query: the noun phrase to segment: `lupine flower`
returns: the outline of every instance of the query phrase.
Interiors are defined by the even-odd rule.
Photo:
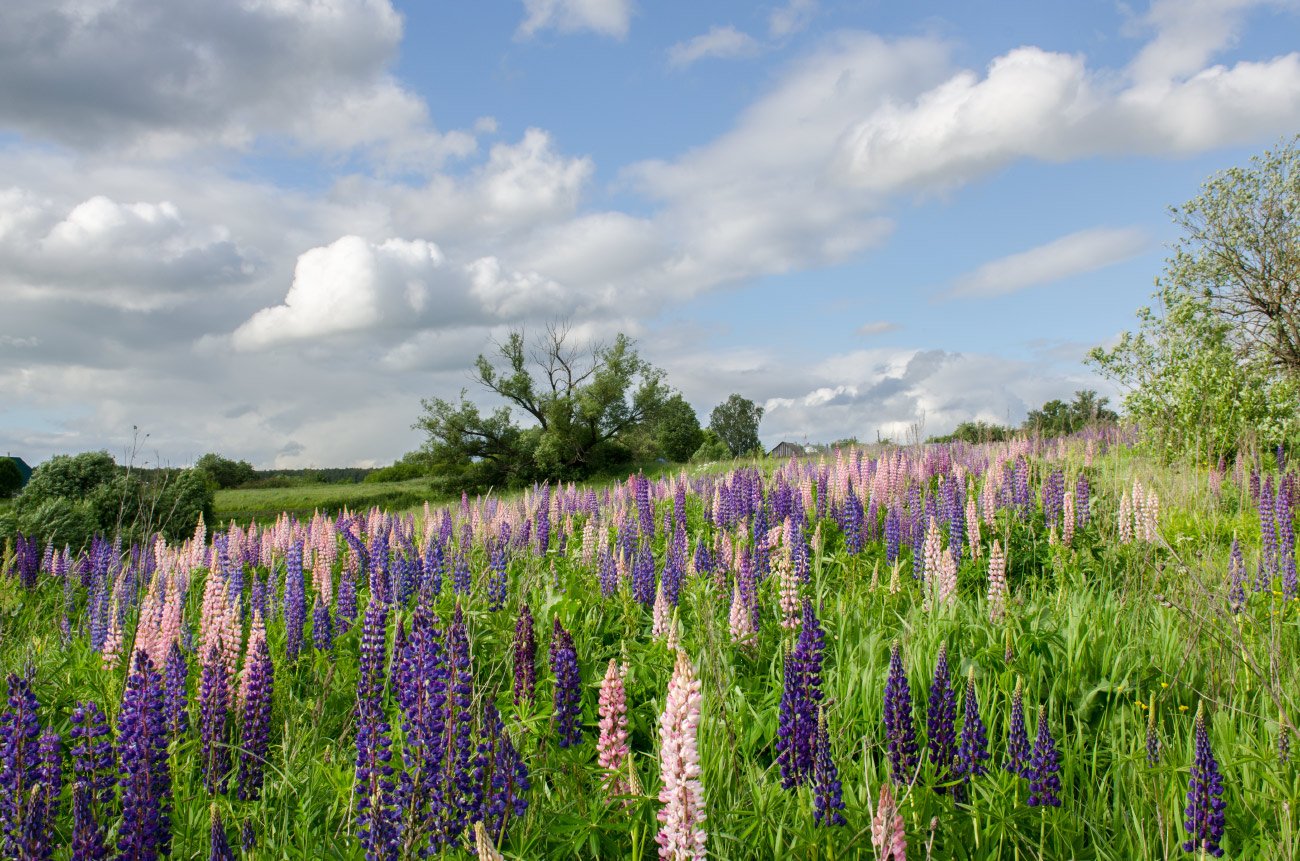
[[[1076,482],[1075,491],[1075,509],[1076,527],[1082,529],[1088,525],[1090,518],[1090,485],[1086,474],[1081,472]]]
[[[531,707],[535,699],[536,671],[536,642],[534,630],[534,620],[528,605],[524,602],[521,606],[515,628],[514,645],[514,676],[513,701],[517,707],[526,704]]]
[[[655,573],[654,558],[648,543],[643,542],[638,546],[633,563],[632,582],[633,595],[644,607],[652,607],[655,595]]]
[[[131,861],[151,861],[170,852],[171,837],[171,776],[168,758],[168,743],[163,711],[162,679],[145,652],[137,650],[128,679],[119,716],[118,738],[120,755],[122,821],[118,839],[119,858]]]
[[[751,646],[755,642],[757,633],[753,624],[752,617],[741,589],[740,578],[736,578],[733,584],[732,597],[729,614],[729,632],[733,642],[743,647]]]
[[[19,854],[30,795],[38,780],[40,727],[37,712],[38,702],[27,677],[11,673],[8,677],[8,707],[0,717],[0,824],[3,828],[2,838],[6,856],[15,857]]]
[[[581,718],[581,685],[576,653],[572,636],[555,617],[550,650],[552,671],[555,677],[554,696],[554,721],[559,739],[559,746],[563,748],[578,745],[582,743]]]
[[[314,601],[312,616],[312,639],[314,647],[320,651],[330,651],[333,646],[333,628],[329,606],[323,601],[318,593]]]
[[[285,640],[286,658],[291,662],[297,659],[303,644],[303,636],[306,618],[305,593],[305,579],[303,569],[303,544],[299,541],[293,541],[289,547],[286,556],[286,570],[283,602],[285,625]]]
[[[871,841],[879,861],[906,861],[906,849],[905,822],[899,810],[889,782],[884,780],[881,785],[880,792],[871,828]]]
[[[969,670],[965,694],[964,713],[964,721],[956,758],[955,772],[963,778],[964,784],[969,784],[972,778],[985,774],[987,770],[984,763],[990,759],[988,748],[986,728],[980,716],[974,677],[974,666]]]
[[[1060,806],[1059,793],[1061,789],[1059,756],[1055,742],[1051,735],[1045,707],[1040,713],[1037,734],[1029,765],[1027,777],[1030,782],[1030,791],[1027,802],[1030,807],[1041,806]]]
[[[1202,705],[1198,709],[1195,720],[1193,760],[1191,766],[1184,827],[1191,839],[1183,843],[1183,851],[1201,853],[1220,858],[1224,853],[1219,844],[1223,836],[1225,823],[1223,793],[1223,778],[1211,748]]]
[[[1006,565],[1006,559],[998,539],[994,539],[989,556],[988,578],[989,582],[988,593],[988,598],[990,621],[996,623],[1002,620],[1005,613],[1007,600]]]
[[[524,816],[528,805],[526,795],[530,787],[527,769],[505,729],[495,704],[489,699],[485,702],[476,769],[478,775],[485,775],[485,784],[479,789],[483,794],[482,808],[475,817],[480,824],[486,822],[494,834],[504,836],[510,816]]]
[[[625,685],[626,666],[620,667],[611,658],[601,686],[599,701],[599,711],[598,766],[608,772],[602,776],[602,783],[607,798],[625,794],[628,788],[621,772],[624,762],[629,755],[627,710]]]
[[[476,822],[474,828],[475,852],[477,861],[504,861],[504,857],[497,850],[491,841],[482,822]]]
[[[273,666],[265,638],[256,639],[250,663],[244,669],[247,682],[242,704],[241,739],[239,756],[238,789],[239,798],[245,800],[256,799],[260,796],[269,741],[273,683]]]
[[[509,563],[508,556],[509,524],[503,525],[501,539],[494,543],[489,552],[489,566],[487,586],[488,606],[489,610],[495,611],[504,607],[508,590],[508,569]]]
[[[786,658],[778,727],[777,758],[782,774],[782,783],[785,788],[793,788],[806,782],[813,775],[818,711],[823,697],[821,673],[824,649],[824,634],[809,599],[805,598],[800,633],[794,648]]]
[[[1004,766],[1006,770],[1023,777],[1029,777],[1029,759],[1031,751],[1025,723],[1022,694],[1022,681],[1018,678],[1013,695],[1007,745],[1007,752]]]
[[[1229,607],[1232,613],[1238,613],[1245,607],[1246,599],[1245,584],[1246,580],[1244,558],[1237,538],[1235,534],[1231,547],[1229,566],[1229,578],[1230,586],[1228,596]]]
[[[107,838],[107,823],[114,794],[116,766],[110,732],[105,715],[95,702],[84,702],[77,705],[72,711],[70,736],[73,773],[73,817],[72,854],[77,861],[100,861],[110,856]]]
[[[918,763],[918,751],[913,720],[910,688],[902,662],[899,644],[896,640],[891,649],[890,668],[884,694],[884,719],[891,770],[894,780],[901,784],[909,783]]]
[[[941,794],[947,792],[946,782],[950,780],[956,749],[956,695],[951,684],[946,644],[941,644],[930,692],[927,714],[928,755],[935,772],[935,791]]]
[[[227,731],[227,717],[230,700],[224,660],[214,644],[210,649],[201,671],[199,702],[200,717],[201,763],[205,788],[211,793],[223,792],[231,765]]]
[[[167,654],[164,666],[164,719],[170,736],[174,739],[180,737],[188,728],[188,694],[187,690],[188,678],[188,664],[179,644],[173,641]]]
[[[210,844],[209,861],[235,861],[235,856],[228,842],[223,822],[215,802],[211,807],[210,814]]]
[[[242,850],[247,854],[251,854],[256,847],[256,831],[252,821],[246,818],[241,828],[240,842]]]
[[[660,760],[662,787],[658,796],[662,806],[657,816],[663,826],[656,835],[661,861],[704,861],[707,833],[703,827],[705,815],[697,737],[701,711],[701,685],[685,652],[679,651],[667,693],[665,707],[660,719]]]
[[[814,744],[814,762],[812,778],[814,799],[814,820],[816,824],[835,825],[843,825],[846,821],[841,812],[844,808],[841,782],[838,777],[838,771],[832,757],[824,709],[819,709]]]
[[[356,708],[357,722],[354,798],[359,836],[369,861],[391,858],[396,852],[398,843],[398,813],[395,803],[390,727],[383,711],[382,697],[385,679],[385,636],[387,612],[382,602],[373,596],[366,609],[361,640]]]
[[[1146,732],[1146,752],[1149,765],[1154,766],[1159,764],[1161,755],[1161,746],[1156,724],[1156,699],[1152,696],[1148,710],[1148,720]]]

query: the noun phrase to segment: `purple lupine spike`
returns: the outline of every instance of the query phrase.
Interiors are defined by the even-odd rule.
[[[521,605],[515,629],[514,644],[514,674],[513,701],[517,707],[531,707],[535,701],[536,669],[536,643],[533,618],[528,603]]]
[[[1007,752],[1004,766],[1006,770],[1023,777],[1028,777],[1029,758],[1031,751],[1024,716],[1022,686],[1022,681],[1018,678],[1013,695],[1007,745]]]
[[[963,785],[969,785],[972,778],[984,775],[987,771],[985,764],[990,758],[988,747],[986,728],[980,716],[974,677],[973,666],[968,675],[965,696],[963,726],[957,752],[955,771],[963,780]]]
[[[439,782],[433,803],[431,846],[435,849],[456,845],[476,810],[472,769],[474,716],[472,710],[474,691],[468,632],[461,608],[458,604],[446,637],[447,692],[441,717],[440,763]]]
[[[1081,471],[1078,477],[1075,488],[1075,506],[1076,528],[1081,529],[1087,526],[1090,520],[1090,498],[1091,494],[1089,481],[1087,475]]]
[[[25,800],[21,824],[22,832],[17,844],[18,852],[17,857],[26,861],[48,861],[52,858],[55,845],[53,838],[62,788],[62,777],[60,743],[61,739],[57,733],[47,732],[41,735],[37,748],[37,768],[30,795]]]
[[[905,785],[909,783],[918,764],[918,750],[912,713],[910,686],[902,663],[900,645],[896,640],[891,649],[890,668],[884,694],[884,707],[883,714],[892,776],[895,783]]]
[[[349,564],[345,564],[342,569],[337,596],[337,608],[335,614],[336,630],[338,634],[346,633],[357,619],[358,611],[358,605],[355,576]]]
[[[1045,707],[1040,713],[1036,738],[1029,763],[1027,778],[1030,782],[1030,790],[1027,802],[1029,807],[1044,806],[1060,807],[1061,803],[1059,795],[1061,790],[1059,753],[1049,727]]]
[[[369,861],[397,857],[399,837],[392,759],[390,726],[379,703],[369,699],[370,695],[364,686],[359,684],[358,691],[355,775],[356,787],[354,793],[358,836]]]
[[[1272,500],[1273,496],[1271,478],[1265,476],[1259,502],[1259,513],[1261,528],[1261,547],[1255,588],[1256,592],[1268,590],[1271,586],[1273,577],[1277,574],[1278,566],[1277,533]]]
[[[228,737],[228,711],[230,699],[226,665],[217,645],[213,644],[210,648],[201,670],[199,700],[199,716],[201,747],[201,764],[204,777],[204,785],[208,792],[213,794],[224,792],[231,765]]]
[[[1193,762],[1190,771],[1184,827],[1191,839],[1182,844],[1184,851],[1220,857],[1224,854],[1220,844],[1223,836],[1225,823],[1222,774],[1212,751],[1202,704],[1195,717]]]
[[[251,855],[257,844],[257,836],[254,824],[251,820],[246,819],[241,828],[241,835],[240,839],[241,849],[247,854]]]
[[[422,595],[426,596],[426,600],[431,600],[441,594],[446,559],[444,541],[437,536],[427,541],[421,563],[421,581],[420,590]]]
[[[575,646],[571,635],[556,617],[554,621],[550,650],[552,671],[555,677],[554,698],[554,721],[559,739],[559,746],[563,748],[579,745],[582,741],[581,718],[581,683]]]
[[[137,650],[127,682],[119,718],[118,738],[120,757],[122,824],[118,832],[119,858],[131,861],[150,861],[169,854],[171,841],[171,776],[168,758],[168,744],[163,712],[162,677],[143,650]]]
[[[930,691],[927,715],[928,757],[935,770],[935,791],[943,795],[947,790],[946,784],[951,780],[956,748],[956,695],[951,683],[946,644],[941,644]]]
[[[653,552],[647,541],[642,541],[638,546],[633,562],[632,583],[633,597],[644,606],[649,607],[653,605],[655,596],[655,568]]]
[[[164,718],[168,733],[172,739],[179,738],[188,728],[188,663],[177,642],[173,642],[169,649],[164,665]]]
[[[444,755],[444,714],[447,704],[448,669],[436,617],[426,606],[416,608],[411,625],[411,632],[394,661],[403,682],[393,684],[401,710],[404,739],[403,758],[407,767],[401,776],[399,787],[399,805],[403,822],[402,834],[407,848],[413,851],[425,836],[427,821],[442,815],[441,772]]]
[[[235,856],[229,844],[222,819],[215,803],[211,806],[210,815],[210,842],[209,861],[235,861]]]
[[[783,787],[792,788],[807,782],[813,776],[818,712],[823,697],[821,672],[824,655],[824,635],[810,600],[805,597],[802,609],[802,623],[796,644],[786,659],[778,729],[777,748]]]
[[[303,545],[300,540],[291,542],[286,555],[286,567],[283,606],[285,626],[285,642],[286,658],[291,662],[296,660],[302,649],[306,616],[305,593],[305,580],[303,568]]]
[[[321,599],[320,595],[316,595],[314,603],[312,617],[312,639],[314,647],[320,651],[330,651],[333,647],[333,627],[329,607]]]
[[[1043,483],[1042,494],[1042,500],[1045,525],[1049,528],[1054,525],[1058,525],[1063,509],[1065,488],[1063,471],[1054,469]]]
[[[372,599],[367,606],[362,625],[358,662],[358,691],[357,708],[365,707],[381,710],[385,675],[387,609],[382,602]]]
[[[494,703],[489,698],[484,705],[482,727],[478,749],[478,770],[485,778],[482,788],[483,798],[482,808],[477,818],[485,823],[489,833],[499,837],[505,834],[511,816],[518,817],[525,813],[528,805],[526,795],[531,785],[527,768],[505,730],[501,717]]]
[[[102,861],[111,856],[107,835],[107,823],[111,812],[116,766],[110,732],[105,715],[95,702],[83,702],[72,710],[70,730],[73,790],[73,812],[72,857],[78,861]]]
[[[255,643],[251,657],[251,664],[244,669],[247,679],[242,706],[238,777],[238,797],[242,800],[256,800],[261,792],[269,743],[274,671],[265,637],[259,637]]]
[[[1234,536],[1231,548],[1229,566],[1229,578],[1230,586],[1228,594],[1229,609],[1233,613],[1238,613],[1243,609],[1246,603],[1246,595],[1245,588],[1246,576],[1244,559],[1238,539]]]
[[[33,788],[39,780],[41,759],[39,749],[40,727],[37,713],[38,703],[27,677],[11,673],[8,677],[7,709],[0,716],[0,826],[3,830],[0,836],[6,857],[18,857],[22,851],[22,842],[27,834],[23,824],[29,816],[30,800]]]
[[[618,576],[616,564],[612,552],[609,547],[602,542],[601,546],[598,552],[598,577],[602,596],[608,598],[614,595],[618,587]]]
[[[1296,551],[1296,538],[1293,523],[1293,512],[1291,482],[1280,478],[1276,495],[1274,520],[1278,527],[1279,539],[1278,554],[1282,580],[1283,601],[1294,601],[1300,594],[1300,579],[1297,575]]]
[[[493,544],[489,554],[489,571],[487,585],[488,608],[492,611],[500,610],[505,605],[508,588],[508,549],[507,545],[509,533],[508,524],[503,527],[503,533],[501,539]]]
[[[468,595],[471,588],[471,571],[466,551],[462,549],[454,554],[453,565],[453,592],[457,595]]]
[[[846,821],[841,812],[845,808],[842,796],[842,785],[832,756],[824,709],[819,709],[814,741],[814,761],[812,777],[814,800],[814,822],[819,825],[845,825]]]
[[[902,526],[898,509],[891,505],[887,511],[885,525],[886,563],[892,565],[898,560],[901,541]]]

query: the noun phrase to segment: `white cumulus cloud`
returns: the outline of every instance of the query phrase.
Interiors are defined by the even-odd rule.
[[[676,68],[684,68],[702,59],[709,58],[729,59],[754,56],[760,52],[761,46],[753,37],[738,30],[732,26],[715,26],[705,33],[687,40],[675,44],[668,50],[669,64]]]
[[[1093,228],[1072,233],[1036,247],[984,263],[973,271],[957,277],[948,295],[954,297],[987,297],[1004,295],[1104,268],[1140,254],[1150,247],[1151,241],[1146,231],[1139,228]]]
[[[625,38],[629,30],[632,11],[632,0],[524,0],[526,16],[519,26],[517,32],[517,38],[530,38],[540,30],[553,29],[563,33],[571,33],[585,30],[620,39]]]

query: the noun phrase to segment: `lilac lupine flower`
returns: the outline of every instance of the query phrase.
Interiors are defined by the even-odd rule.
[[[530,709],[535,700],[536,672],[536,642],[534,628],[534,620],[528,604],[524,602],[521,606],[515,628],[514,644],[514,674],[513,701],[518,708],[526,704]]]
[[[821,672],[824,655],[824,634],[809,599],[804,598],[801,630],[794,648],[785,660],[784,688],[780,709],[777,744],[777,757],[781,770],[783,787],[792,788],[803,784],[813,776],[818,712],[823,697]]]
[[[390,552],[387,529],[380,529],[378,534],[372,537],[368,550],[368,557],[369,563],[368,570],[369,586],[372,600],[378,599],[385,603],[389,603],[394,597],[390,588]]]
[[[1272,501],[1271,477],[1265,477],[1259,503],[1259,512],[1261,527],[1261,548],[1255,590],[1262,591],[1271,588],[1272,580],[1277,573],[1278,563],[1277,532]]]
[[[1022,681],[1018,678],[1013,695],[1010,721],[1008,733],[1007,750],[1004,766],[1006,770],[1023,777],[1029,777],[1029,759],[1031,751],[1024,716],[1022,686]]]
[[[964,785],[968,785],[973,777],[981,776],[987,772],[985,764],[990,758],[988,747],[986,728],[980,716],[974,677],[974,666],[969,670],[965,694],[964,719],[954,770],[963,780]]]
[[[260,797],[269,742],[274,670],[265,637],[261,637],[255,642],[250,665],[245,667],[247,682],[242,705],[241,736],[238,777],[238,795],[241,800],[254,800]]]
[[[887,512],[885,525],[886,561],[891,566],[898,560],[901,540],[902,526],[898,508],[891,505]]]
[[[37,712],[38,703],[28,678],[12,673],[8,676],[8,690],[7,709],[0,716],[0,827],[4,828],[0,836],[7,857],[17,857],[24,832],[23,826],[32,789],[38,780],[40,727]]]
[[[492,611],[500,610],[505,605],[508,589],[508,552],[506,543],[508,539],[508,523],[503,529],[503,537],[492,546],[489,555],[489,570],[487,582],[488,609]]]
[[[597,565],[598,577],[602,596],[608,598],[614,595],[618,587],[618,573],[613,554],[609,547],[602,542],[597,557]]]
[[[1063,510],[1065,488],[1064,483],[1064,476],[1061,470],[1053,470],[1043,483],[1042,494],[1042,501],[1045,524],[1049,527],[1057,524]]]
[[[164,665],[164,718],[170,738],[179,738],[188,728],[188,663],[177,642],[173,642],[169,649]]]
[[[16,849],[16,857],[28,861],[48,861],[52,858],[55,845],[53,841],[54,827],[58,814],[62,783],[60,736],[52,731],[42,734],[36,747],[36,770],[30,793],[22,800],[21,832],[9,841],[12,849]]]
[[[358,689],[357,708],[381,709],[385,675],[387,609],[381,602],[373,599],[368,603],[363,622],[358,660]]]
[[[883,713],[891,770],[895,782],[905,785],[909,783],[918,763],[918,750],[913,719],[910,687],[902,662],[899,643],[895,641],[891,649],[890,668],[884,694],[884,706]]]
[[[1184,826],[1191,839],[1183,843],[1183,851],[1201,853],[1220,858],[1224,853],[1219,844],[1223,837],[1225,821],[1223,794],[1223,778],[1211,747],[1202,706],[1198,706],[1198,711],[1195,720],[1193,760],[1191,766]]]
[[[471,588],[471,572],[466,550],[463,548],[454,554],[453,563],[453,592],[457,595],[468,595]]]
[[[1246,577],[1244,559],[1238,539],[1235,535],[1231,546],[1229,569],[1229,578],[1230,586],[1228,594],[1229,609],[1233,613],[1238,613],[1244,608],[1246,601],[1245,583]]]
[[[400,775],[399,798],[405,843],[408,848],[423,837],[427,821],[441,814],[441,773],[444,750],[444,715],[447,704],[448,669],[437,619],[427,607],[421,606],[415,610],[409,638],[405,638],[401,649],[395,648],[395,694],[401,708],[404,740],[403,757],[407,769]]]
[[[441,698],[442,710],[433,714],[435,722],[430,728],[430,746],[426,754],[436,774],[431,799],[431,850],[456,845],[478,808],[472,764],[473,752],[473,683],[468,634],[459,604],[445,639],[445,664],[429,674],[435,681],[434,696],[438,696],[438,687],[445,678],[445,696]]]
[[[378,702],[370,701],[368,692],[359,684],[355,774],[356,787],[354,793],[358,833],[368,861],[395,857],[398,849],[398,812],[394,804],[395,798],[390,731],[390,726]]]
[[[163,712],[162,678],[144,651],[137,649],[127,682],[119,717],[118,740],[120,756],[122,823],[118,833],[119,858],[131,861],[149,861],[169,854],[171,839],[171,776],[167,750],[168,744]]]
[[[1029,484],[1029,463],[1022,455],[1017,460],[1014,467],[1013,488],[1013,503],[1018,510],[1018,514],[1022,519],[1027,516],[1032,505]]]
[[[526,795],[531,786],[527,768],[505,730],[501,717],[494,703],[489,698],[484,705],[482,727],[478,748],[479,770],[485,777],[482,808],[476,819],[485,823],[489,831],[499,838],[505,834],[511,816],[518,817],[525,814],[528,804]]]
[[[333,646],[333,628],[329,606],[323,602],[319,594],[315,598],[312,615],[312,639],[314,647],[320,651],[331,651]]]
[[[638,546],[634,559],[632,575],[632,588],[634,598],[644,606],[649,607],[653,606],[656,589],[654,557],[648,541],[642,541]]]
[[[1087,526],[1090,520],[1090,498],[1091,494],[1089,482],[1086,474],[1081,472],[1078,477],[1075,488],[1075,507],[1076,527],[1081,529]]]
[[[77,704],[72,713],[70,737],[72,743],[73,817],[72,854],[77,861],[101,861],[111,856],[106,835],[114,793],[116,766],[110,732],[104,713],[94,701]]]
[[[210,816],[210,842],[209,861],[235,861],[235,856],[228,842],[224,825],[216,804],[211,805]]]
[[[814,743],[814,763],[812,777],[814,800],[814,820],[816,824],[833,825],[844,825],[846,821],[841,812],[845,808],[842,796],[842,786],[831,752],[826,720],[824,710],[819,708]]]
[[[935,770],[935,791],[943,795],[947,790],[946,783],[951,779],[956,748],[956,695],[951,683],[946,644],[941,644],[930,692],[927,714],[928,757]]]
[[[1030,782],[1030,791],[1027,801],[1028,806],[1060,806],[1059,792],[1061,791],[1059,754],[1054,740],[1051,735],[1045,707],[1040,713],[1037,734],[1026,776]]]
[[[421,593],[431,600],[441,594],[445,562],[445,550],[443,541],[435,537],[428,540],[421,562]]]
[[[555,678],[554,695],[554,721],[559,738],[559,746],[563,748],[577,745],[582,743],[581,718],[581,697],[580,678],[575,646],[571,635],[556,617],[553,624],[553,634],[550,647],[551,665]]]
[[[337,597],[337,607],[335,612],[336,632],[340,634],[346,633],[355,621],[358,613],[358,606],[355,576],[349,565],[345,564],[341,573]]]
[[[201,748],[201,765],[204,777],[204,787],[211,793],[224,792],[226,780],[230,770],[230,753],[228,741],[227,717],[230,698],[225,662],[216,644],[212,644],[201,670],[199,700],[199,717]]]
[[[1156,716],[1156,702],[1153,695],[1148,708],[1148,718],[1145,742],[1147,758],[1149,765],[1154,766],[1159,764],[1161,756],[1161,742],[1157,731]]]
[[[303,646],[303,637],[306,618],[305,591],[305,581],[303,567],[303,544],[299,541],[292,541],[286,555],[286,568],[283,603],[285,626],[285,642],[286,658],[291,662],[296,660]]]
[[[247,854],[251,854],[256,847],[257,841],[256,831],[253,822],[246,818],[241,828],[241,834],[240,839],[241,849]]]
[[[1295,552],[1296,539],[1292,516],[1291,483],[1286,480],[1280,480],[1276,496],[1274,521],[1278,524],[1279,544],[1278,552],[1283,586],[1283,598],[1287,601],[1294,600],[1300,593],[1300,580],[1297,575],[1297,566]]]

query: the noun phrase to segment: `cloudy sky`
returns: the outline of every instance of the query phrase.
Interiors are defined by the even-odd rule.
[[[386,464],[422,441],[412,428],[422,396],[456,397],[473,357],[509,328],[567,316],[581,338],[628,332],[707,421],[707,412],[733,390],[765,404],[764,442],[903,435],[913,421],[936,434],[967,418],[1015,422],[1044,400],[1101,384],[1079,358],[1132,323],[1175,236],[1165,208],[1194,196],[1202,180],[1300,130],[1299,8],[1286,0],[1158,0],[1149,4],[1039,0],[897,4],[873,0],[671,3],[642,0],[531,0],[469,4],[376,0],[9,0],[0,7],[0,448],[38,462],[53,453],[105,448],[121,457],[139,428],[142,459],[182,465],[213,449],[264,467]]]

